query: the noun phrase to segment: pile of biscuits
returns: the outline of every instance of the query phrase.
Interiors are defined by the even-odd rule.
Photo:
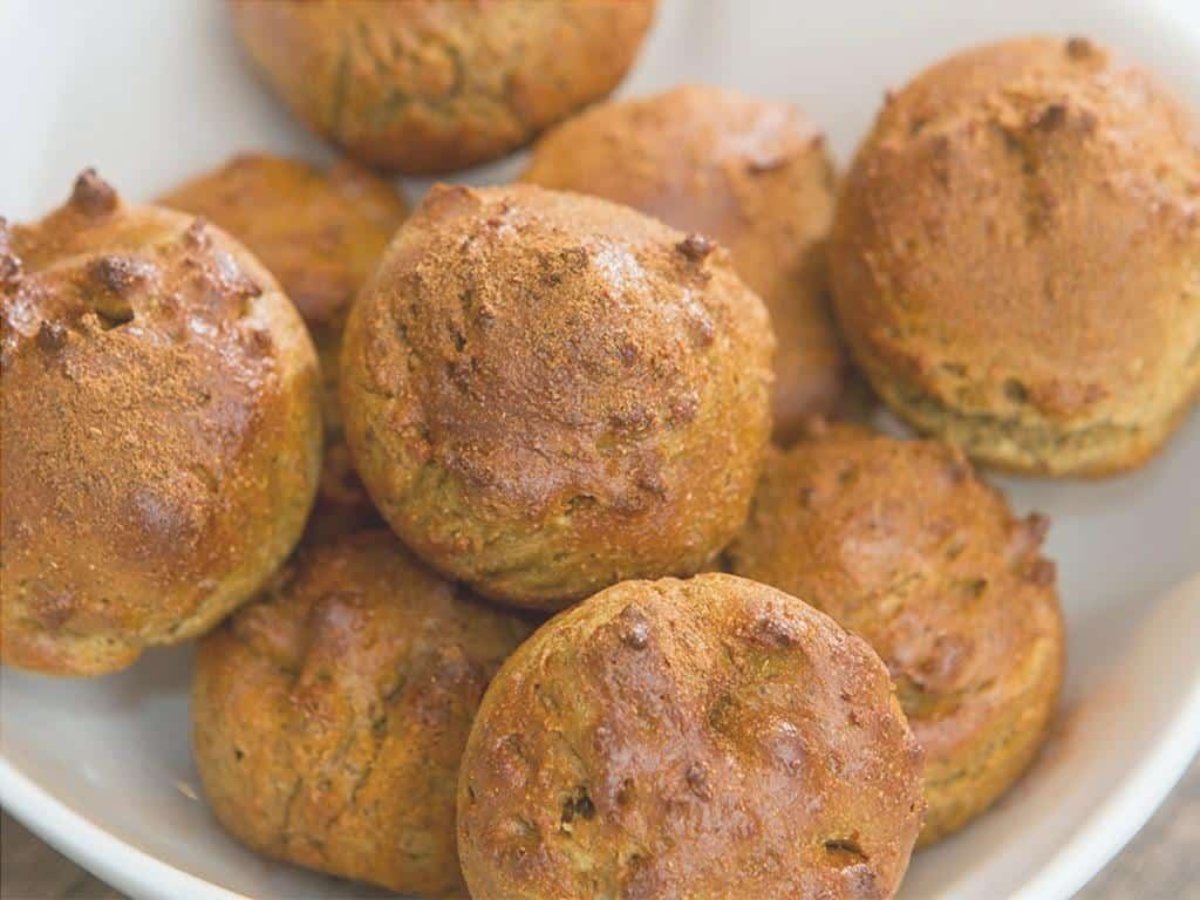
[[[1049,476],[1106,474],[1139,465],[1166,441],[1200,395],[1200,121],[1149,74],[1086,39],[1020,39],[967,51],[930,68],[888,99],[848,171],[838,179],[820,131],[791,105],[700,85],[602,103],[632,63],[653,16],[653,0],[566,2],[229,2],[236,33],[269,84],[298,116],[350,157],[327,169],[265,155],[242,155],[144,205],[127,204],[91,170],[80,176],[67,204],[32,225],[0,224],[0,383],[3,408],[0,656],[8,666],[62,676],[97,676],[130,666],[145,649],[200,638],[192,698],[194,753],[207,801],[225,829],[261,854],[404,893],[512,897],[891,897],[913,853],[978,817],[1028,769],[1051,726],[1064,673],[1064,630],[1043,516],[1019,517],[972,463]],[[392,183],[373,171],[438,174],[496,158],[535,140],[519,183],[493,187],[435,186],[411,213]],[[924,437],[899,439],[868,427],[874,395]]]

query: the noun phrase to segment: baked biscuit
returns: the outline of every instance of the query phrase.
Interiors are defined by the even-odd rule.
[[[479,900],[504,898],[681,897],[892,897],[903,873],[921,822],[921,754],[900,711],[883,665],[866,644],[802,602],[767,586],[720,573],[682,580],[624,582],[601,592],[548,622],[505,663],[484,696],[463,757],[459,787],[458,825],[460,860],[471,895]]]
[[[1003,497],[976,477],[961,452],[936,441],[903,441],[843,426],[770,456],[747,526],[729,552],[733,570],[804,598],[870,643],[888,666],[913,733],[925,751],[928,812],[919,845],[929,844],[966,823],[993,803],[1027,768],[1044,740],[1058,700],[1064,666],[1064,638],[1053,564],[1038,554],[1047,523],[1042,517],[1015,518]]]
[[[446,173],[498,158],[522,146],[547,126],[613,90],[631,66],[653,17],[654,0],[312,0],[275,2],[230,0],[236,34],[269,85],[300,120],[357,159],[377,167],[414,174]]]
[[[687,85],[650,97],[599,104],[554,128],[538,141],[522,180],[555,189],[579,191],[629,205],[680,229],[706,234],[729,248],[739,275],[766,302],[777,338],[773,408],[775,438],[789,442],[798,435],[807,416],[835,412],[848,374],[846,357],[831,319],[824,248],[835,200],[834,170],[822,135],[798,109],[786,103],[751,98],[731,90]]]
[[[37,223],[9,228],[0,221],[0,541],[0,658],[9,665],[58,674],[95,675],[130,665],[146,646],[176,643],[200,634],[257,591],[294,547],[313,501],[321,458],[319,382],[315,352],[298,314],[268,272],[240,244],[202,221],[157,207],[123,205],[111,187],[89,171],[80,176],[69,203]]]
[[[262,599],[241,610],[199,644],[192,703],[194,754],[207,798],[222,825],[257,852],[340,876],[375,883],[401,893],[441,893],[462,888],[455,846],[455,794],[459,761],[472,719],[489,678],[532,627],[517,616],[483,605],[418,564],[386,530],[353,534],[303,551]]]
[[[1143,69],[1119,62],[1105,49],[1079,38],[1014,40],[961,53],[927,70],[888,101],[846,178],[831,240],[831,265],[838,311],[845,336],[874,387],[893,409],[919,429],[953,442],[982,462],[1020,471],[1054,474],[1102,474],[1138,465],[1161,446],[1195,400],[1200,376],[1200,122]]]
[[[735,276],[727,253],[703,237],[684,235],[632,210],[597,199],[518,185],[504,188],[435,187],[403,227],[353,308],[343,347],[341,388],[347,440],[364,482],[390,526],[428,563],[490,597],[529,607],[556,608],[627,577],[693,573],[708,563],[736,533],[745,517],[769,429],[772,339],[763,303]]]

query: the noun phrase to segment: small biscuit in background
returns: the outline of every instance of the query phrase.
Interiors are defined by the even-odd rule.
[[[257,852],[342,877],[374,883],[401,893],[435,894],[462,890],[455,844],[455,797],[459,762],[473,716],[490,677],[533,627],[516,615],[488,607],[420,565],[385,529],[345,536],[301,552],[262,599],[246,607],[200,643],[192,695],[193,749],[206,797],[223,826]]]
[[[524,145],[547,126],[613,90],[631,67],[654,15],[655,0],[306,0],[301,2],[229,1],[236,35],[268,84],[302,122],[355,158],[374,167],[411,174],[448,173],[501,157]]]
[[[1016,471],[1057,475],[1099,475],[1138,466],[1160,447],[1195,402],[1200,376],[1200,120],[1147,72],[1087,40],[1038,38],[1006,41],[957,54],[927,70],[889,98],[844,180],[829,252],[837,309],[846,340],[873,386],[892,409],[920,430],[959,445],[978,461]]]
[[[355,296],[407,214],[406,201],[393,185],[350,161],[341,161],[324,171],[301,161],[264,154],[239,154],[216,169],[188,180],[158,199],[164,205],[208,219],[243,242],[276,277],[304,319],[316,343],[324,384],[322,409],[326,425],[326,448],[317,505],[305,537],[312,539],[376,525],[381,521],[355,472],[343,441],[337,394],[338,361],[343,327]]]
[[[521,180],[546,187],[591,194],[634,207],[682,230],[701,232],[728,247],[739,275],[767,303],[777,340],[772,408],[775,440],[789,441],[800,435],[806,417],[837,412],[850,368],[832,319],[824,248],[835,203],[835,174],[822,134],[799,110],[787,103],[752,98],[731,90],[689,84],[654,96],[599,104],[555,127],[539,140]]]
[[[68,203],[35,224],[9,226],[0,219],[0,658],[8,665],[61,675],[96,675],[127,667],[149,646],[179,643],[201,634],[260,589],[295,546],[313,503],[321,461],[320,385],[316,354],[295,308],[256,258],[229,235],[188,215],[153,206],[127,205],[91,170],[80,176]]]
[[[744,520],[767,442],[773,341],[766,309],[734,272],[728,253],[707,239],[678,232],[629,208],[587,196],[516,185],[492,188],[434,187],[403,227],[353,308],[343,346],[341,387],[347,442],[381,514],[408,545],[429,564],[489,597],[532,608],[556,609],[625,578],[693,573],[709,563],[734,536]]]
[[[522,645],[495,676],[479,709],[462,761],[458,802],[459,851],[465,879],[475,900],[617,897],[891,897],[904,873],[922,820],[921,753],[900,711],[886,669],[867,644],[803,602],[772,588],[730,575],[708,574],[687,580],[631,581],[612,586],[549,621]]]
[[[867,640],[887,664],[914,735],[925,750],[927,814],[919,845],[927,845],[957,829],[991,805],[1026,770],[1044,740],[1058,700],[1064,668],[1064,636],[1053,565],[1038,553],[1048,523],[1038,516],[1015,518],[1003,496],[980,480],[960,452],[940,442],[900,440],[841,425],[802,441],[786,453],[770,453],[747,526],[728,553],[733,571],[799,596]]]

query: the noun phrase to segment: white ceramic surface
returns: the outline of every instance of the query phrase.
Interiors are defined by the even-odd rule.
[[[1070,644],[1069,677],[1060,724],[1033,772],[991,812],[961,834],[915,858],[901,896],[908,898],[1065,898],[1079,888],[1146,821],[1200,745],[1200,415],[1195,414],[1163,455],[1135,474],[1097,483],[1001,479],[1019,508],[1046,510],[1055,520],[1048,549],[1059,562]],[[323,159],[329,152],[297,127],[252,78],[232,45],[220,3],[211,0],[0,0],[0,108],[4,111],[0,161],[0,214],[19,219],[35,216],[63,198],[76,171],[93,163],[122,190],[142,199],[242,148],[266,148]],[[129,672],[90,682],[56,681],[5,671],[0,676],[0,802],[42,836],[120,889],[141,898],[383,896],[258,858],[222,834],[200,800],[188,748],[186,696],[191,653],[185,649],[150,654]],[[835,149],[844,159],[870,122],[885,87],[901,83],[920,66],[967,43],[1033,31],[1089,34],[1147,60],[1200,105],[1200,0],[1125,2],[1112,0],[870,0],[664,0],[656,30],[623,93],[638,93],[686,80],[703,80],[796,101],[828,129]],[[474,174],[474,180],[503,180],[517,168],[511,160]]]

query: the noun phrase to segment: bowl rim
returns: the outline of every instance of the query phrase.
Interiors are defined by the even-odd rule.
[[[8,813],[61,853],[105,882],[134,897],[199,898],[206,900],[251,900],[245,895],[234,892],[168,863],[113,834],[61,800],[22,771],[0,751],[0,803]]]
[[[1051,858],[1031,874],[1009,900],[1045,900],[1049,898],[1070,898],[1083,888],[1136,836],[1159,808],[1200,753],[1200,666],[1195,666],[1182,700],[1153,737],[1152,747],[1110,789],[1095,808],[1061,844]],[[1122,669],[1129,660],[1146,661],[1163,641],[1155,635],[1170,631],[1187,605],[1200,610],[1200,571],[1164,593],[1155,603],[1153,611],[1116,655]]]

